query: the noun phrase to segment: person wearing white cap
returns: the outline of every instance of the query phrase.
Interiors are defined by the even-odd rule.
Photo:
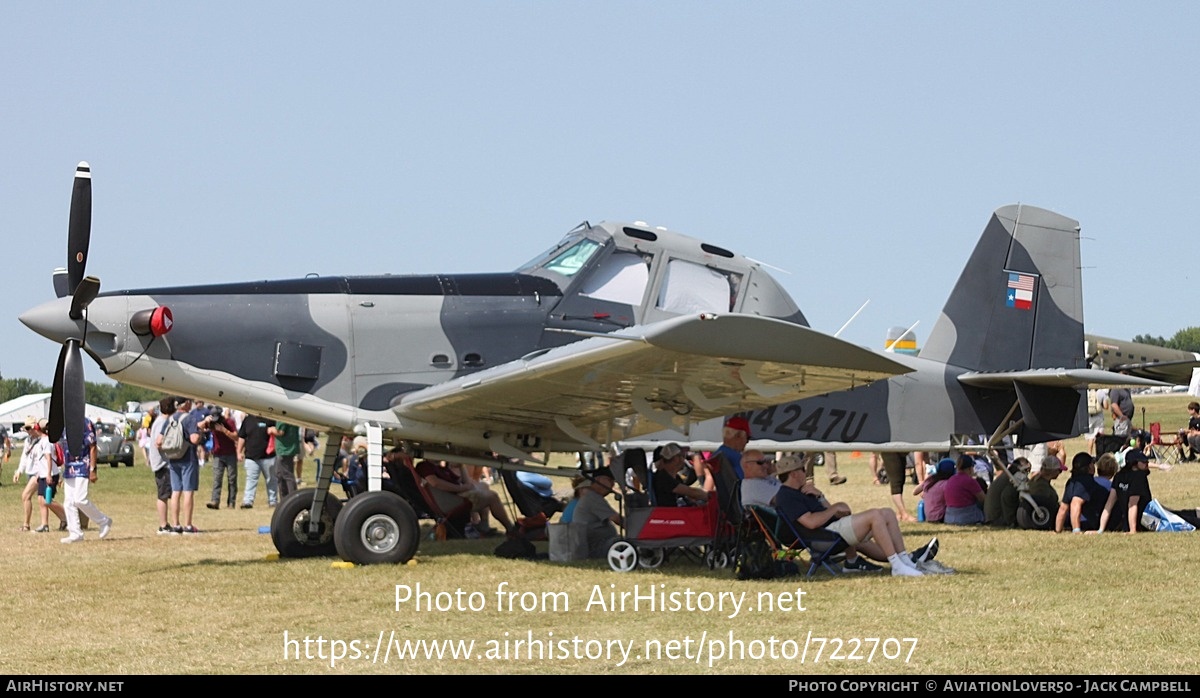
[[[655,461],[655,470],[651,475],[651,491],[655,498],[654,505],[665,507],[674,507],[680,505],[680,499],[687,505],[707,502],[709,493],[702,489],[686,485],[678,477],[686,461],[686,454],[678,444],[671,442],[662,447],[659,456],[659,460]]]
[[[24,474],[28,479],[22,494],[22,500],[24,512],[24,525],[18,530],[29,531],[34,495],[38,496],[41,524],[34,532],[49,532],[49,513],[53,512],[60,520],[60,531],[65,527],[65,514],[61,505],[53,501],[60,472],[60,468],[52,456],[54,448],[45,434],[46,419],[39,420],[29,416],[25,421],[23,428],[27,436],[18,467],[13,476],[14,485]],[[50,496],[50,504],[46,498],[47,491]]]

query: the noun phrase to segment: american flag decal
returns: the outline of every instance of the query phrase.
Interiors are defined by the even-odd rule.
[[[1007,306],[1023,310],[1031,310],[1036,279],[1031,275],[1016,273],[1009,273],[1007,287]]]

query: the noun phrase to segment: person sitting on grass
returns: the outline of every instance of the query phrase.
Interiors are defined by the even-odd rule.
[[[944,487],[945,483],[956,473],[956,465],[954,460],[949,458],[939,460],[934,474],[928,477],[914,488],[913,494],[920,496],[924,504],[925,521],[939,523],[943,521],[946,509]]]
[[[1148,481],[1149,469],[1149,459],[1140,449],[1132,449],[1127,452],[1124,466],[1113,479],[1113,485],[1100,517],[1098,532],[1110,530],[1134,533],[1147,530],[1141,523],[1141,517],[1152,497]]]
[[[1112,488],[1112,481],[1120,467],[1118,461],[1113,453],[1105,453],[1096,459],[1095,464],[1096,473],[1094,477],[1095,481],[1104,488],[1106,498],[1108,493]]]
[[[623,518],[606,501],[606,496],[614,491],[616,480],[610,467],[602,467],[593,471],[578,487],[578,504],[573,508],[571,522],[586,525],[588,546],[588,557],[593,558],[601,558],[605,557],[613,540],[617,535],[617,526],[623,525]]]
[[[995,460],[992,483],[985,494],[984,509],[986,523],[993,526],[1012,528],[1017,525],[1017,515],[1020,500],[1016,485],[1011,474],[1001,461]],[[1022,472],[1029,472],[1030,464],[1025,457],[1019,457],[1013,460],[1012,467]]]
[[[775,497],[778,515],[811,530],[825,529],[837,534],[849,545],[844,570],[874,570],[879,568],[858,557],[857,552],[890,563],[893,576],[920,576],[924,574],[952,571],[932,560],[938,549],[936,538],[914,555],[908,554],[895,512],[888,509],[871,509],[853,515],[848,504],[842,502],[826,505],[820,492],[807,481],[803,459],[794,454],[781,459],[775,469],[783,484]]]
[[[960,525],[970,525],[984,522],[983,504],[985,499],[985,492],[974,474],[976,461],[969,455],[961,454],[956,462],[956,473],[948,479],[944,487],[944,495],[946,507],[944,520],[945,524]]]
[[[1066,484],[1055,524],[1055,533],[1064,531],[1069,518],[1072,533],[1098,529],[1101,514],[1108,497],[1108,492],[1095,478],[1095,462],[1088,452],[1078,452],[1072,460],[1071,475]]]

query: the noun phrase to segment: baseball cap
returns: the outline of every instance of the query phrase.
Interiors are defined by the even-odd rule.
[[[802,455],[793,453],[788,455],[777,461],[776,466],[776,472],[777,476],[782,476],[793,471],[805,468],[804,459]]]
[[[1049,455],[1042,459],[1041,471],[1058,471],[1064,469],[1061,461],[1057,456]]]
[[[605,466],[592,471],[591,476],[593,480],[600,477],[607,477],[614,480],[616,479],[612,471],[609,467]]]
[[[735,416],[730,418],[725,422],[724,426],[730,428],[745,432],[749,438],[751,432],[749,422],[743,417],[739,417]]]
[[[1125,461],[1125,466],[1132,466],[1138,463],[1150,463],[1149,459],[1146,454],[1139,450],[1135,449],[1130,451],[1126,454]]]
[[[936,469],[936,474],[947,476],[953,475],[956,471],[956,461],[951,458],[943,458],[938,463]]]
[[[668,460],[673,458],[678,455],[682,454],[683,450],[677,443],[671,442],[662,446],[660,456],[661,460]]]

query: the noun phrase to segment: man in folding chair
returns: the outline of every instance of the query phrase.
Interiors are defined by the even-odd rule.
[[[891,564],[892,576],[922,576],[927,573],[934,574],[953,573],[953,570],[933,560],[938,548],[935,538],[915,556],[908,553],[893,510],[877,508],[854,514],[846,503],[842,502],[827,505],[819,491],[807,482],[803,458],[794,454],[781,459],[775,468],[782,485],[775,497],[775,505],[779,515],[808,529],[824,529],[834,532],[846,541],[849,546],[844,568],[850,571],[853,552],[860,552],[867,556]],[[856,564],[866,563],[860,559]]]
[[[1180,459],[1184,462],[1193,462],[1197,460],[1197,454],[1200,449],[1200,403],[1193,401],[1187,405],[1189,417],[1187,428],[1180,431],[1178,441],[1179,445]],[[1190,450],[1190,454],[1185,454],[1184,450],[1185,446]]]

